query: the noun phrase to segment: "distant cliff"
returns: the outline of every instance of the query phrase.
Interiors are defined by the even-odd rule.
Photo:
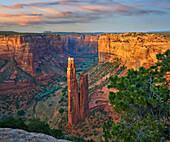
[[[9,60],[13,58],[16,62],[18,67],[19,67],[26,72],[32,75],[34,75],[37,73],[42,73],[43,71],[41,67],[42,62],[44,61],[44,63],[49,61],[50,63],[56,65],[54,66],[60,67],[58,62],[56,62],[55,57],[59,56],[63,56],[63,46],[62,41],[59,35],[46,35],[36,34],[34,35],[23,35],[10,36],[6,37],[2,36],[0,38],[0,58],[2,59]],[[47,70],[46,73],[50,73]]]
[[[101,35],[98,41],[99,62],[103,62],[107,61],[112,62],[117,58],[121,60],[122,64],[126,65],[128,68],[132,68],[137,69],[141,66],[148,67],[156,62],[156,54],[161,53],[162,53],[167,50],[170,46],[170,41],[162,36],[157,35],[153,34],[137,33],[127,33],[123,34],[105,34]]]
[[[62,39],[64,44],[65,50],[67,52],[71,54],[77,54],[81,55],[90,54],[97,54],[98,52],[98,36],[88,35],[68,35],[64,36],[61,36]]]
[[[56,68],[63,69],[61,70],[66,70],[66,64],[67,56],[64,55],[67,54],[68,56],[73,54],[77,55],[90,54],[97,54],[98,50],[98,38],[97,36],[89,35],[77,35],[79,36],[74,35],[62,36],[62,40],[59,35],[52,34],[48,35],[42,34],[29,34],[27,35],[18,35],[10,36],[4,37],[6,36],[0,36],[0,59],[3,60],[9,60],[14,59],[16,62],[17,67],[21,68],[24,71],[33,76],[34,76],[53,73],[57,71]],[[6,62],[1,60],[0,65],[0,68],[2,64],[1,62]]]

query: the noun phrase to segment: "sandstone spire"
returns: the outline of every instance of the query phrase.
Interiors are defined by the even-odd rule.
[[[82,73],[80,73],[80,93],[78,93],[78,85],[76,77],[75,68],[75,66],[74,59],[69,57],[68,60],[67,76],[68,90],[68,122],[71,126],[72,125],[79,122],[81,120],[82,120],[88,115],[89,111],[88,94],[88,75],[82,75]]]
[[[82,121],[88,114],[89,112],[88,93],[89,95],[88,84],[88,75],[86,74],[87,75],[82,75],[82,73],[80,73],[80,80],[79,84],[80,88],[80,117]]]
[[[79,113],[80,112],[79,107],[80,109],[79,102],[78,85],[75,72],[75,66],[74,59],[72,58],[68,58],[68,62],[67,75],[68,93],[68,101],[69,99],[68,106],[68,122],[71,126],[72,125],[76,123],[80,120]]]

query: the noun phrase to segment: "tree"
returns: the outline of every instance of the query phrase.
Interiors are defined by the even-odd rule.
[[[88,142],[96,142],[92,139],[88,140],[86,141]]]
[[[44,121],[41,121],[40,118],[30,118],[28,122],[28,128],[30,132],[35,132],[42,133],[50,135],[51,134],[51,130],[49,126],[49,124]]]
[[[168,105],[169,91],[167,85],[168,81],[164,77],[166,73],[170,71],[170,50],[168,50],[163,54],[157,54],[158,61],[156,65],[152,66],[147,69],[141,66],[137,72],[137,70],[129,69],[126,77],[111,76],[109,78],[111,82],[108,86],[108,88],[114,88],[120,91],[116,92],[117,93],[111,92],[109,94],[109,98],[110,102],[113,106],[114,111],[121,114],[121,120],[117,124],[111,121],[108,121],[103,124],[103,130],[105,141],[107,141],[110,139],[114,141],[133,141],[137,142],[142,141],[166,141],[168,138],[168,117],[169,103]]]
[[[60,108],[59,111],[60,114],[63,114],[64,110],[63,108]]]
[[[20,110],[18,111],[17,112],[18,117],[19,116],[23,116],[25,114],[24,110]]]
[[[30,118],[28,122],[28,126],[24,121],[24,120],[21,119],[23,118],[19,118],[9,117],[4,120],[0,121],[0,128],[6,128],[21,129],[31,132],[43,133],[49,135],[50,135],[56,138],[64,138],[64,136],[62,130],[56,129],[51,129],[49,125],[45,121],[41,121],[40,118]]]
[[[56,138],[64,138],[62,131],[63,130],[57,129],[53,129],[52,132],[52,136],[54,136]]]
[[[0,128],[6,128],[21,129],[28,130],[28,128],[24,121],[20,118],[16,119],[18,118],[11,117],[8,117],[7,119],[0,121]]]

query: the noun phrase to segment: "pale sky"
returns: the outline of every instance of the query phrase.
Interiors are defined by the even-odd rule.
[[[44,31],[65,32],[118,32],[141,31],[163,31],[170,30],[170,0],[0,0],[0,31],[17,31],[40,32]]]

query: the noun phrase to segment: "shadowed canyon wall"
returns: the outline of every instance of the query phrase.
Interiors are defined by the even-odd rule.
[[[161,53],[165,51],[170,48],[170,41],[162,36],[154,35],[154,34],[134,33],[127,33],[123,34],[105,34],[101,35],[98,41],[99,59],[100,62],[106,62],[104,61],[114,62],[116,58],[120,59],[123,65],[127,66],[127,68],[132,68],[137,69],[141,66],[148,67],[152,65],[157,61],[156,56],[156,54]]]
[[[58,73],[66,76],[67,60],[68,56],[73,56],[82,55],[87,56],[92,54],[97,55],[98,46],[97,45],[98,36],[88,35],[68,35],[60,37],[59,35],[55,34],[26,34],[26,35],[2,36],[0,36],[0,78],[1,76],[0,83],[4,84],[3,89],[10,87],[15,86],[16,78],[25,82],[33,82],[31,77],[35,77],[37,81],[48,79]],[[82,60],[83,61],[87,60],[84,57]],[[79,60],[81,61],[81,56],[79,56]],[[10,76],[5,78],[4,76]],[[7,73],[4,72],[9,72]],[[22,71],[22,76],[21,74]]]
[[[33,75],[38,72],[39,69],[40,71],[40,65],[43,60],[43,58],[45,58],[44,60],[51,60],[51,64],[56,64],[52,56],[52,53],[59,55],[57,56],[62,56],[63,54],[63,46],[62,41],[59,35],[40,35],[36,34],[34,35],[26,35],[20,36],[20,35],[5,37],[1,37],[0,40],[0,58],[3,59],[10,60],[8,59],[14,58],[17,63],[18,68],[19,67],[26,72],[32,75]]]
[[[64,75],[65,74],[63,70],[66,68],[66,59],[65,61],[62,59],[64,55],[63,54],[63,43],[59,35],[51,35],[31,34],[27,34],[29,35],[24,35],[6,36],[8,37],[2,36],[0,38],[0,79],[1,89],[6,89],[15,88],[18,86],[26,86],[30,84],[34,85],[33,84],[34,77],[35,77],[37,81],[47,79],[51,76],[55,75],[57,71],[60,74]]]
[[[88,54],[97,54],[98,52],[98,36],[90,35],[67,35],[65,36],[61,36],[62,39],[64,43],[65,51],[69,53],[74,55],[75,54],[81,54],[79,55]]]

